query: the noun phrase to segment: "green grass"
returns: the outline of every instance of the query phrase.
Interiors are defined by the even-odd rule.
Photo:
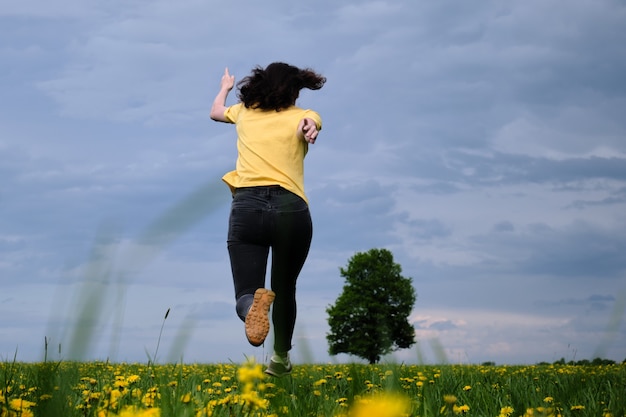
[[[458,415],[499,416],[559,415],[564,416],[626,416],[626,364],[596,366],[552,365],[525,366],[431,365],[296,365],[292,375],[278,379],[264,376],[259,364],[196,364],[188,365],[114,364],[103,362],[22,363],[13,361],[0,364],[0,416],[45,416],[49,417],[94,416],[309,416],[372,416],[376,413],[389,417]],[[381,395],[398,395],[391,400],[406,402],[406,410],[389,408],[389,398]],[[361,411],[353,407],[361,403]]]

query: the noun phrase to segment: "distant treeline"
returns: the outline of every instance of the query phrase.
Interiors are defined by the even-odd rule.
[[[565,358],[562,358],[552,363],[554,364],[563,365],[577,365],[582,366],[589,365],[593,366],[608,365],[612,365],[616,364],[616,361],[609,359],[596,358],[592,360],[584,359],[576,361],[571,360],[567,362]],[[497,363],[489,361],[481,364],[483,366],[495,366]],[[550,363],[546,362],[540,362],[536,365],[550,365]],[[626,365],[626,358],[621,363]]]

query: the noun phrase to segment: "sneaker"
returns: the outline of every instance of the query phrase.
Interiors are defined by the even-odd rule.
[[[255,293],[253,302],[246,316],[245,323],[245,328],[246,336],[250,344],[254,346],[260,346],[266,339],[270,327],[268,314],[271,305],[275,297],[275,293],[273,291],[263,288],[258,288]]]
[[[269,365],[265,371],[266,374],[276,377],[284,376],[290,374],[292,370],[292,365],[289,359],[289,356],[282,358],[276,355],[272,355]]]

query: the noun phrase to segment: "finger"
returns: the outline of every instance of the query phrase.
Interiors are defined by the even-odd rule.
[[[225,69],[224,75],[225,73],[225,76],[230,77],[229,71],[227,66]]]

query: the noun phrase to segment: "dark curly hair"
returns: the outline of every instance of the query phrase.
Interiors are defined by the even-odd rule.
[[[306,88],[313,90],[321,89],[327,79],[309,68],[303,69],[281,62],[270,63],[265,69],[259,66],[253,69],[251,74],[238,82],[239,93],[238,97],[246,108],[254,108],[279,111],[294,105],[301,89]]]

